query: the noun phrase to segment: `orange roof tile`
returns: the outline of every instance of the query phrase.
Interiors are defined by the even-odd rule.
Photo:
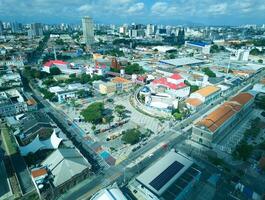
[[[31,173],[33,177],[34,178],[45,175],[47,174],[47,170],[43,168],[40,169],[35,170],[34,169]]]
[[[247,102],[253,98],[253,97],[251,94],[247,93],[241,93],[233,98],[232,97],[232,101],[226,102],[217,108],[217,109],[212,112],[207,116],[197,123],[197,125],[202,126],[203,126],[209,129],[209,131],[214,132],[225,122],[241,109]]]
[[[191,105],[195,107],[196,107],[202,104],[202,101],[200,99],[196,98],[187,98],[185,101],[186,103]]]
[[[230,101],[234,101],[240,103],[238,104],[244,105],[248,102],[253,98],[253,97],[254,96],[249,93],[241,93],[231,99]]]
[[[112,79],[112,82],[117,83],[127,83],[132,82],[124,78],[120,77],[116,77]]]
[[[203,88],[200,88],[202,89],[196,91],[195,93],[198,93],[203,96],[206,97],[220,90],[220,89],[219,87],[211,86],[207,86]]]

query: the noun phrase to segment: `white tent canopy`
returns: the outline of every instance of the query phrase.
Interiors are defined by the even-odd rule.
[[[38,151],[38,150],[47,149],[57,149],[62,140],[61,138],[57,137],[55,129],[54,129],[52,134],[50,138],[46,140],[42,141],[39,139],[39,135],[38,134],[32,142],[25,146],[20,146],[19,148],[22,156],[25,156],[29,154],[30,153],[34,153]]]

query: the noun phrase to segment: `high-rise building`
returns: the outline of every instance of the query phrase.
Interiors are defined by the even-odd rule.
[[[83,16],[82,21],[83,37],[85,42],[87,45],[91,45],[94,41],[94,36],[93,23],[92,18],[91,18],[87,16],[85,17],[84,18]]]
[[[4,29],[2,22],[0,20],[0,36],[3,35]]]
[[[13,33],[17,33],[21,32],[22,28],[22,24],[21,23],[13,22],[11,24],[11,32]]]
[[[42,25],[41,23],[34,23],[30,25],[30,28],[28,34],[29,37],[43,36],[43,32]]]
[[[177,40],[177,44],[180,45],[186,44],[185,43],[185,30],[184,29],[180,29],[178,32]]]
[[[147,24],[146,30],[146,34],[147,36],[154,35],[155,31],[155,26],[152,24]]]

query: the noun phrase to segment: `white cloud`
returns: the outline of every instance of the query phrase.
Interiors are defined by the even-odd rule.
[[[151,12],[154,14],[160,14],[166,12],[168,9],[168,3],[164,2],[156,2],[151,8]]]
[[[91,5],[85,4],[81,6],[77,9],[77,10],[81,12],[87,12],[91,11],[93,7]]]
[[[133,0],[108,0],[109,2],[107,3],[114,4],[127,4],[133,2]]]
[[[211,5],[208,9],[207,11],[212,14],[215,15],[221,15],[226,14],[228,5],[226,4],[228,3],[221,3],[219,4]]]
[[[137,3],[129,7],[130,8],[126,11],[131,14],[140,12],[141,11],[144,9],[144,3],[142,2],[138,2],[140,3]]]

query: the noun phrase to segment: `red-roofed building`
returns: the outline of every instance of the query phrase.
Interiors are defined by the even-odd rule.
[[[152,89],[158,93],[164,92],[175,96],[176,97],[186,97],[188,96],[191,88],[184,83],[184,79],[181,75],[177,74],[174,74],[169,77],[166,78],[164,77],[153,80],[151,84]]]
[[[70,64],[61,60],[51,60],[47,62],[43,65],[43,69],[42,70],[48,73],[50,73],[50,68],[54,67],[58,67],[58,68],[62,67],[66,67]]]

